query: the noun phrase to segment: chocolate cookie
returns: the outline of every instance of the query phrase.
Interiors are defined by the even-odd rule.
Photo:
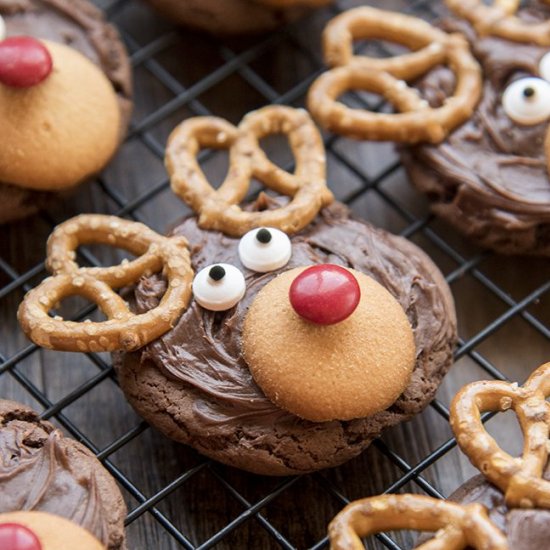
[[[17,315],[23,329],[36,344],[52,349],[125,352],[115,357],[121,386],[136,410],[168,436],[190,444],[210,457],[258,473],[277,475],[305,472],[339,464],[361,452],[382,429],[413,416],[428,403],[451,362],[457,334],[452,296],[440,272],[424,253],[410,242],[350,218],[346,208],[336,203],[326,183],[325,153],[320,132],[304,110],[274,104],[247,114],[237,127],[218,117],[193,117],[176,126],[169,139],[165,159],[173,191],[196,212],[164,239],[143,225],[98,215],[79,216],[58,226],[48,241],[48,267],[53,275],[27,293]],[[138,257],[109,268],[79,268],[73,257],[78,244],[95,242],[123,248]],[[59,301],[76,294],[95,302],[108,318],[104,321],[72,322],[52,313]],[[230,164],[224,183],[214,190],[195,158],[203,147],[229,150]],[[286,134],[295,160],[294,172],[287,172],[269,161],[259,141],[270,134]],[[254,178],[280,197],[260,193],[256,202],[240,207]],[[111,291],[127,287],[129,303]]]
[[[314,6],[328,4],[333,0],[185,0],[148,0],[148,2],[166,16],[180,24],[215,34],[243,34],[260,33],[274,29],[298,18],[307,12],[307,6]]]
[[[431,198],[433,211],[481,245],[506,254],[550,255],[550,201],[548,117],[545,111],[550,103],[550,87],[544,79],[550,78],[543,68],[542,58],[549,55],[550,47],[510,40],[496,36],[479,36],[470,24],[454,20],[443,23],[444,30],[463,33],[467,37],[473,53],[482,67],[484,80],[482,97],[472,117],[440,144],[425,144],[403,149],[402,157],[411,180],[417,188]],[[455,79],[450,70],[440,67],[417,84],[432,107],[440,107],[454,89]],[[534,25],[550,21],[550,6],[531,1],[523,4],[516,15],[527,25]],[[540,111],[542,117],[524,122],[507,109],[506,101],[515,101],[521,111],[523,102],[532,112]]]
[[[310,225],[291,237],[292,257],[285,267],[266,273],[252,272],[242,265],[238,252],[239,239],[198,227],[195,216],[185,220],[172,232],[189,240],[193,267],[197,271],[211,264],[230,264],[244,272],[247,292],[234,309],[216,312],[203,309],[194,299],[171,331],[135,353],[121,354],[114,358],[120,384],[128,399],[140,415],[170,438],[191,445],[204,454],[222,462],[261,474],[280,475],[301,473],[337,465],[359,454],[383,429],[408,419],[422,410],[432,398],[442,378],[450,366],[456,337],[456,325],[453,301],[444,279],[429,258],[409,241],[351,218],[347,209],[338,203],[323,209]],[[314,422],[305,420],[280,408],[267,398],[254,380],[242,354],[241,337],[245,316],[257,293],[279,274],[295,267],[326,263],[337,264],[365,273],[386,288],[401,305],[412,327],[416,349],[416,360],[409,384],[394,404],[371,416],[347,421]],[[133,297],[138,313],[156,307],[167,286],[161,276],[152,276],[141,281]],[[278,205],[262,196],[254,207],[260,211]]]
[[[78,442],[65,437],[48,422],[41,421],[36,413],[26,406],[10,401],[0,400],[0,505],[0,514],[19,511],[30,511],[45,512],[64,517],[86,529],[96,537],[110,550],[125,549],[124,519],[126,515],[126,507],[117,485],[91,452]]]
[[[120,115],[120,140],[124,136],[130,119],[132,90],[130,63],[123,45],[114,27],[106,22],[102,13],[94,6],[85,0],[0,0],[0,16],[4,19],[7,36],[27,35],[66,45],[81,53],[102,69],[116,94]],[[56,186],[46,190],[30,188],[18,183],[4,179],[0,177],[0,223],[12,221],[34,213],[55,196]],[[38,127],[31,131],[39,131]]]

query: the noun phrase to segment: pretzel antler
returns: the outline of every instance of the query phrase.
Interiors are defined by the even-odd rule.
[[[43,347],[67,351],[92,351],[135,350],[168,331],[178,319],[190,299],[193,274],[186,239],[182,237],[162,237],[143,224],[105,215],[82,215],[71,219],[58,226],[48,240],[48,266],[53,275],[27,294],[18,311],[18,319],[23,329],[32,341]],[[157,307],[139,315],[133,314],[124,300],[113,290],[136,282],[141,276],[157,272],[162,269],[167,279],[167,291]],[[78,246],[93,243],[106,244],[125,249],[139,257],[131,262],[123,261],[120,265],[103,268],[82,268],[74,260]],[[102,322],[73,322],[50,316],[49,311],[65,298],[72,295],[80,295],[97,304],[109,320]]]
[[[510,507],[530,508],[535,507],[550,508],[550,482],[542,478],[548,459],[548,443],[550,424],[550,404],[545,400],[550,394],[550,363],[546,363],[534,371],[523,387],[499,381],[475,382],[464,387],[455,397],[451,406],[451,425],[461,449],[488,480],[501,489],[505,496],[506,503]],[[503,411],[511,408],[516,412],[524,437],[524,445],[522,458],[515,458],[501,450],[495,440],[486,432],[481,420],[481,413],[487,411]]]
[[[490,520],[484,507],[479,504],[462,505],[418,495],[408,494],[404,495],[381,495],[352,502],[337,515],[329,525],[329,536],[332,550],[360,550],[364,548],[360,538],[377,532],[401,529],[408,529],[432,531],[440,531],[436,537],[417,547],[417,550],[460,550],[469,547],[479,550],[508,550],[506,538]]]
[[[550,46],[550,20],[535,24],[524,21],[515,15],[521,4],[520,0],[494,0],[491,5],[487,5],[481,0],[446,0],[446,4],[455,14],[469,22],[474,28],[479,36],[485,36],[489,35],[496,36],[509,40],[523,43],[536,44],[540,46]],[[543,0],[548,4],[550,0]]]
[[[449,132],[471,116],[481,94],[481,69],[471,54],[466,39],[459,35],[450,35],[417,18],[367,7],[361,7],[344,12],[330,21],[323,34],[325,60],[331,69],[319,76],[310,89],[308,97],[308,107],[315,119],[323,126],[335,132],[361,139],[402,141],[412,143],[423,141],[437,143],[443,140]],[[433,108],[405,83],[416,79],[441,64],[449,66],[456,76],[456,87],[453,95],[447,98],[441,107]],[[349,108],[337,101],[338,97],[351,90],[363,90],[381,95],[400,112],[395,114],[377,113]],[[391,58],[379,59],[353,55],[353,40],[363,38],[389,40],[411,48],[411,53]]]
[[[198,117],[187,119],[174,130],[169,139],[165,158],[173,191],[199,214],[199,224],[202,228],[219,230],[231,236],[241,236],[252,228],[266,226],[278,228],[288,233],[297,232],[311,222],[322,207],[334,200],[326,185],[325,154],[321,136],[306,111],[280,106],[270,106],[248,114],[237,127],[222,119],[213,117]],[[244,212],[237,205],[246,197],[251,181],[255,177],[268,187],[284,195],[292,196],[292,200],[283,208],[258,212]],[[196,157],[200,149],[205,147],[229,149],[229,170],[226,179],[216,191],[212,188],[197,162]],[[291,174],[280,168],[267,159],[259,144],[261,138],[274,133],[286,133],[297,163],[295,172]]]

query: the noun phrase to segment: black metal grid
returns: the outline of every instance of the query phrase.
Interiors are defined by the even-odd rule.
[[[445,383],[435,402],[411,424],[394,428],[355,461],[334,470],[295,478],[267,479],[228,469],[160,437],[126,408],[117,434],[101,437],[110,406],[119,413],[122,399],[108,355],[91,353],[77,356],[41,351],[18,334],[13,315],[24,292],[45,276],[41,252],[26,252],[22,243],[32,238],[40,251],[54,224],[81,211],[107,212],[142,221],[161,231],[185,212],[184,206],[171,197],[161,163],[166,133],[185,116],[216,114],[237,122],[247,110],[272,102],[302,107],[307,88],[323,68],[317,38],[325,22],[341,10],[362,3],[344,0],[278,32],[252,39],[225,41],[177,30],[157,19],[146,5],[129,0],[97,1],[119,27],[130,52],[136,75],[136,111],[130,133],[117,161],[98,180],[65,203],[31,220],[5,228],[0,246],[0,313],[3,327],[0,343],[0,396],[29,401],[95,453],[123,487],[130,511],[127,520],[130,548],[233,548],[246,545],[252,548],[323,548],[329,546],[323,531],[329,519],[349,500],[381,492],[415,491],[442,498],[469,473],[448,430],[448,398],[467,380],[478,378],[522,379],[542,361],[522,364],[526,349],[535,350],[530,357],[550,357],[550,318],[546,312],[550,293],[550,272],[544,260],[503,259],[475,248],[429,215],[425,201],[407,187],[398,159],[389,145],[355,144],[337,136],[325,135],[330,182],[337,196],[365,218],[410,238],[427,250],[441,267],[457,298],[461,335],[454,368],[466,373]],[[391,5],[432,21],[441,11],[440,2],[395,0]],[[410,548],[411,535],[381,535],[367,543],[369,548]],[[222,153],[205,152],[201,159],[207,173],[220,176],[225,166]],[[367,94],[350,94],[347,100],[351,104],[378,110],[384,106]],[[471,327],[468,322],[473,297],[483,295],[487,302]],[[140,475],[130,457],[136,455],[145,460],[152,441],[156,454]],[[82,261],[91,265],[103,264],[94,250],[82,249]],[[66,385],[59,382],[69,370],[80,373]],[[360,44],[361,49],[385,50],[386,44]],[[94,409],[98,420],[86,420],[79,408],[82,402],[85,414]],[[285,152],[275,146],[274,153],[289,168]],[[79,309],[76,318],[88,316],[94,308]],[[149,487],[148,472],[156,474],[155,487]],[[219,503],[201,510],[202,501]],[[445,474],[459,466],[456,476]],[[391,2],[368,2],[387,7]],[[527,273],[528,283],[518,285]],[[414,450],[407,442],[414,437]],[[441,466],[452,455],[450,465]],[[497,345],[485,346],[495,338]]]

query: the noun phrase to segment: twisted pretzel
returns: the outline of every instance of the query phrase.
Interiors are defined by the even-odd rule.
[[[510,507],[530,508],[535,507],[550,508],[550,482],[541,478],[548,459],[548,441],[550,425],[550,404],[545,400],[550,394],[550,363],[546,363],[534,371],[523,387],[499,381],[475,382],[464,387],[455,397],[451,406],[451,425],[460,447],[474,465],[495,485],[500,488],[505,495],[506,504]],[[503,411],[511,408],[514,410],[518,418],[524,437],[523,453],[521,458],[515,458],[501,450],[496,442],[485,430],[480,418],[481,413],[487,411]]]
[[[136,350],[169,330],[178,319],[190,299],[193,274],[186,240],[182,237],[162,237],[143,224],[103,215],[82,215],[71,219],[58,226],[49,238],[47,265],[53,275],[27,294],[18,311],[18,319],[23,329],[32,341],[45,348],[69,351],[94,352],[120,350]],[[162,270],[167,278],[167,290],[158,307],[142,314],[133,314],[124,300],[112,290],[137,282],[141,276]],[[91,243],[106,244],[125,249],[139,257],[132,261],[123,261],[120,265],[103,268],[82,268],[74,260],[78,246]],[[65,298],[74,295],[79,295],[97,304],[109,320],[102,322],[73,322],[50,316],[48,312]]]
[[[535,44],[541,46],[550,46],[550,21],[534,24],[522,20],[515,15],[521,4],[520,0],[494,0],[491,5],[484,4],[482,0],[446,0],[447,5],[455,14],[469,22],[474,28],[479,36],[485,36],[489,35],[496,36],[509,40],[524,43]],[[549,0],[541,0],[549,4]]]
[[[308,107],[314,118],[323,126],[337,133],[360,139],[401,141],[411,143],[423,141],[438,143],[452,130],[470,117],[480,97],[482,84],[481,69],[470,52],[467,41],[461,35],[450,35],[417,18],[367,7],[360,7],[343,13],[329,22],[323,34],[325,62],[332,68],[318,77],[309,90]],[[416,79],[442,63],[449,66],[456,76],[456,87],[453,95],[447,98],[441,107],[433,108],[405,83]],[[337,101],[339,96],[354,89],[372,92],[383,96],[400,113],[388,114],[352,109]],[[388,40],[411,48],[411,53],[385,59],[379,59],[353,55],[353,40],[362,38]]]
[[[305,111],[281,106],[269,106],[248,114],[237,127],[222,119],[214,117],[197,117],[186,120],[173,131],[169,139],[165,160],[173,191],[199,214],[199,225],[203,228],[218,230],[232,236],[241,236],[252,228],[266,226],[278,228],[288,233],[297,232],[310,223],[322,207],[334,200],[326,185],[325,154],[320,134]],[[275,191],[293,198],[284,208],[259,212],[243,212],[238,205],[247,195],[252,178],[256,178]],[[229,150],[229,171],[222,185],[216,191],[212,188],[197,162],[196,157],[200,149],[207,147]],[[296,160],[295,172],[290,174],[269,161],[258,143],[261,138],[273,133],[283,133],[287,135]]]
[[[484,507],[479,504],[461,505],[424,496],[408,494],[406,495],[381,495],[352,502],[337,515],[329,525],[329,536],[332,550],[360,550],[364,548],[360,538],[377,532],[401,529],[436,531],[441,530],[436,537],[418,546],[416,550],[460,550],[469,547],[479,550],[508,550],[506,538],[490,520]]]

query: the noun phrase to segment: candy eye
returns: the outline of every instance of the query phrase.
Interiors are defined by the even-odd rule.
[[[550,82],[550,52],[547,52],[542,58],[539,63],[539,71],[540,77],[544,79],[545,81]]]
[[[246,287],[244,276],[238,268],[229,264],[214,264],[206,267],[197,273],[193,281],[192,287],[195,300],[204,308],[213,311],[224,311],[230,309],[240,301],[245,293]]]
[[[540,78],[529,77],[518,80],[509,85],[504,92],[502,99],[502,105],[507,115],[515,122],[526,125],[533,125],[546,121],[550,116],[550,83]]]
[[[243,265],[249,269],[254,271],[263,273],[273,271],[286,265],[290,259],[292,251],[292,247],[289,237],[283,232],[274,228],[258,228],[250,231],[241,238],[238,249],[240,259]]]

